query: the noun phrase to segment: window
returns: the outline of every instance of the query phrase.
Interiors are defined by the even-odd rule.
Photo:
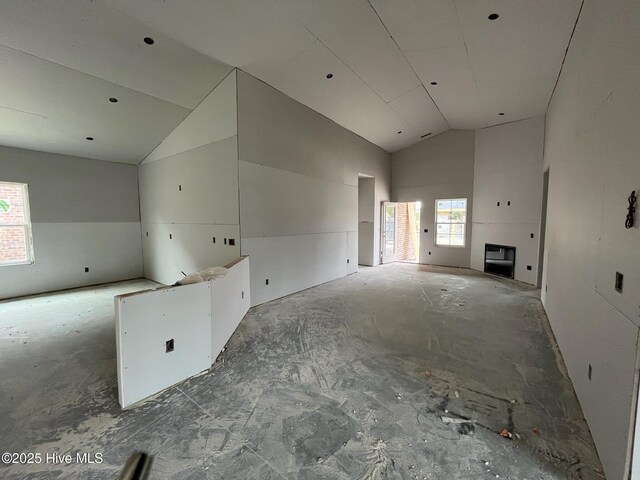
[[[0,266],[30,264],[34,261],[32,241],[28,194],[28,185],[19,183],[0,182]]]
[[[461,247],[465,246],[466,217],[467,205],[467,198],[460,198],[458,199],[439,199],[435,201],[436,211],[436,245],[442,246]]]

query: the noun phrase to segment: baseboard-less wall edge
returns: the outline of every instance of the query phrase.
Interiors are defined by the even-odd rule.
[[[226,276],[209,281],[186,285],[167,286],[115,296],[117,366],[119,401],[123,409],[129,408],[185,380],[208,370],[249,309],[251,303],[249,257],[242,257],[224,266],[228,269]]]
[[[0,304],[7,302],[17,301],[46,295],[50,295],[67,292],[75,290],[82,290],[105,286],[120,283],[137,280],[147,280],[154,281],[141,276],[133,276],[135,277],[126,278],[110,281],[89,284],[87,285],[81,285],[74,287],[56,289],[35,293],[4,298],[0,298]]]
[[[244,256],[225,265],[228,270],[227,275],[212,282],[211,301],[212,319],[211,338],[212,364],[216,360],[248,311],[251,306],[250,283],[250,257]]]

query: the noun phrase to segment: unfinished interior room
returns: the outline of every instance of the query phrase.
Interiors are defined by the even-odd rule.
[[[639,372],[640,284],[640,0],[0,0],[0,478],[12,479],[478,480],[640,480]]]

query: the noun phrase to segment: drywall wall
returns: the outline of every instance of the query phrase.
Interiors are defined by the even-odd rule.
[[[217,358],[247,312],[251,305],[250,280],[250,257],[243,257],[226,265],[227,273],[224,277],[216,279],[211,282],[211,341],[212,363]]]
[[[134,278],[142,276],[142,254],[140,231],[137,170],[136,166],[5,147],[0,147],[0,181],[27,183],[29,187],[30,204],[35,260],[33,264],[0,267],[0,298],[5,298]]]
[[[375,263],[376,251],[376,244],[374,236],[375,213],[377,208],[375,201],[375,178],[367,177],[360,176],[358,182],[358,265],[373,266]]]
[[[214,265],[223,265],[240,256],[240,229],[239,225],[236,84],[236,72],[232,71],[193,111],[140,165],[140,203],[145,276],[160,283],[171,284],[181,278],[183,272],[188,274]]]
[[[545,162],[550,172],[542,294],[545,308],[591,431],[608,480],[621,480],[627,476],[636,395],[638,328],[640,321],[640,226],[624,229],[628,197],[632,190],[640,191],[640,64],[632,60],[637,57],[637,40],[640,36],[640,2],[614,0],[609,2],[585,1],[557,87],[551,101],[546,121]],[[624,274],[623,290],[619,293],[613,288],[616,270]]]
[[[212,363],[211,346],[212,312],[211,281],[196,284],[145,291],[115,297],[117,364],[119,399],[120,405],[125,408],[204,370],[208,369]],[[172,342],[171,348],[166,344]]]
[[[469,267],[470,263],[471,242],[474,234],[471,227],[471,219],[475,209],[473,202],[474,160],[474,131],[450,130],[433,138],[428,139],[392,155],[392,193],[393,201],[402,202],[422,201],[420,237],[420,263],[464,267]],[[440,246],[435,246],[435,200],[448,198],[467,198],[468,204],[466,229],[467,234],[465,248]]]
[[[541,210],[543,190],[544,117],[536,117],[476,131],[473,197],[473,237],[471,245],[471,268],[484,271],[484,251],[486,243],[516,247],[514,279],[531,284],[537,284]]]
[[[358,181],[360,173],[374,178],[374,191],[372,208],[375,251],[379,253],[379,204],[390,196],[390,155],[386,152],[244,72],[238,71],[238,132],[240,171],[240,207],[242,254],[251,256],[251,282],[252,304],[258,304],[355,272],[358,261]],[[379,264],[379,255],[373,255],[372,264]]]

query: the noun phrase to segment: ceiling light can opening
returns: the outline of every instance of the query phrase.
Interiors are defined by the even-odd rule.
[[[85,138],[87,139],[85,140],[92,141],[94,140],[94,137],[92,137],[89,136]]]
[[[424,138],[432,134],[432,132],[429,132],[423,135],[422,134],[420,138]]]
[[[489,21],[490,20],[494,20],[498,19],[500,15],[496,13],[493,13],[488,16]]]
[[[431,85],[438,85],[438,82],[432,81],[434,82],[430,82]]]
[[[149,37],[145,37],[143,40],[145,44],[149,45],[153,45],[155,42],[153,38]]]
[[[506,114],[503,112],[499,112],[500,117],[501,116],[504,116]]]
[[[330,73],[326,75],[326,78],[329,79],[333,78],[333,75],[334,74]]]
[[[114,97],[110,97],[109,100],[109,102],[113,103],[117,103],[118,101],[118,99]]]

